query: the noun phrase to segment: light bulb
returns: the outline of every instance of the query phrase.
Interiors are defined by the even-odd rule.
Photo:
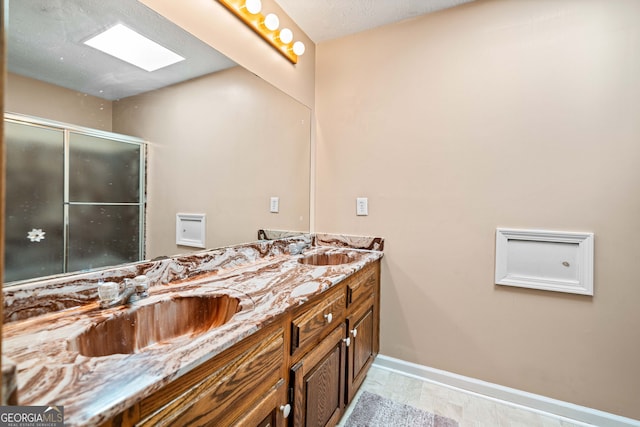
[[[246,0],[245,4],[248,11],[252,14],[259,14],[262,8],[261,0]]]
[[[293,34],[291,30],[287,28],[282,28],[279,33],[279,37],[280,41],[286,44],[290,43],[293,39]]]
[[[279,25],[279,18],[273,13],[271,13],[266,16],[264,20],[264,24],[269,30],[274,31],[278,29]]]
[[[293,46],[293,52],[298,56],[299,56],[303,55],[305,51],[305,47],[304,43],[300,41],[296,41]]]

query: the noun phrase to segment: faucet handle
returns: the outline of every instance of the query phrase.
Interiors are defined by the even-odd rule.
[[[291,243],[290,243],[288,248],[291,255],[295,255],[300,254],[310,245],[306,242],[302,241],[303,242]]]
[[[98,293],[99,299],[103,302],[110,302],[116,300],[118,297],[119,291],[119,287],[117,283],[113,282],[107,282],[99,284],[98,289]]]
[[[149,294],[147,293],[149,286],[148,279],[146,275],[138,275],[140,276],[136,276],[133,280],[135,284],[135,290],[138,295],[142,296],[146,296]]]
[[[295,243],[290,243],[288,247],[289,252],[291,255],[295,255],[299,254],[300,251],[298,245]]]

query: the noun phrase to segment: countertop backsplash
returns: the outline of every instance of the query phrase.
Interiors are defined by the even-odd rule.
[[[4,323],[11,322],[87,304],[98,299],[97,288],[100,283],[110,281],[121,283],[127,278],[145,274],[151,287],[169,283],[176,280],[183,280],[200,274],[221,272],[253,263],[259,260],[287,254],[290,243],[302,242],[315,246],[325,246],[382,251],[384,246],[384,238],[329,234],[313,234],[290,231],[266,230],[259,230],[258,235],[263,240],[169,257],[158,257],[153,260],[134,263],[82,273],[53,276],[3,288]]]

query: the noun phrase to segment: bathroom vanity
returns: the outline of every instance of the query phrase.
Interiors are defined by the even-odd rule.
[[[64,405],[66,426],[93,425],[219,425],[274,426],[335,425],[364,378],[379,349],[380,251],[324,244],[313,235],[314,245],[302,254],[292,255],[285,248],[296,238],[262,242],[200,253],[185,257],[138,264],[118,272],[121,278],[144,273],[151,279],[150,296],[132,305],[102,309],[95,299],[97,277],[85,278],[93,284],[92,298],[59,283],[50,283],[26,299],[26,290],[5,293],[8,321],[4,329],[4,352],[17,366],[18,399],[21,405]],[[42,294],[63,294],[66,288],[70,300],[91,299],[79,305],[38,314],[38,300]],[[121,330],[131,330],[124,337]]]

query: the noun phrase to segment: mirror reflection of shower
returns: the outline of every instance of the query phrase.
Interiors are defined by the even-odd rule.
[[[8,114],[5,118],[6,167],[5,258],[5,281],[15,281],[136,261],[143,259],[144,179],[144,143],[141,139],[83,128],[71,128],[61,123]]]

